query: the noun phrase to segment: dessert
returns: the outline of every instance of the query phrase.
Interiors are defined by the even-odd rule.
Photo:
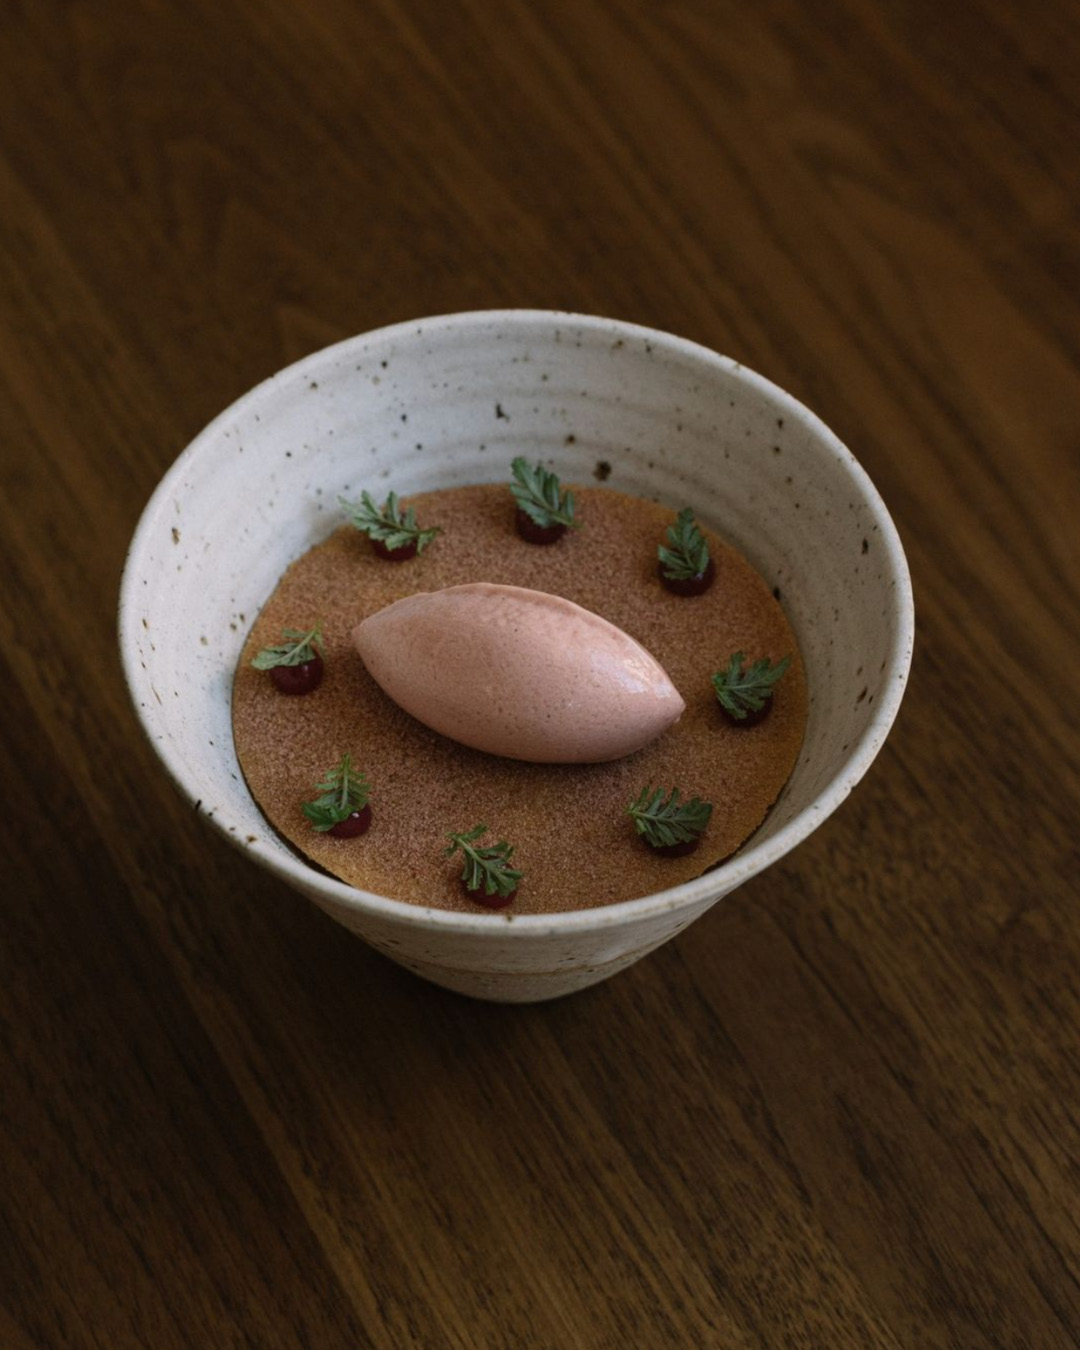
[[[353,838],[365,832],[370,826],[373,814],[369,799],[371,789],[364,772],[353,767],[351,755],[347,751],[316,786],[319,797],[301,803],[301,808],[313,830],[340,838]]]
[[[306,631],[287,628],[281,632],[282,643],[261,649],[252,660],[253,669],[268,671],[276,688],[283,694],[296,696],[312,692],[321,683],[324,667],[322,656],[322,640],[320,627],[317,623],[313,629]]]
[[[664,790],[650,785],[642,789],[636,800],[626,808],[639,836],[657,853],[668,857],[685,856],[699,848],[712,814],[712,804],[695,796],[687,801],[681,801],[678,788],[673,788],[665,795]]]
[[[675,722],[685,709],[684,701],[659,663],[641,644],[602,617],[564,598],[526,588],[477,582],[406,597],[364,619],[353,632],[353,641],[370,675],[395,702],[427,726],[472,748],[535,763],[595,763],[620,758],[648,744]]]
[[[515,527],[520,537],[533,544],[548,545],[555,543],[571,528],[576,528],[574,493],[562,487],[557,475],[540,465],[529,465],[524,457],[518,456],[511,463],[512,482],[510,489],[516,504]]]
[[[355,527],[370,538],[375,553],[385,561],[404,562],[416,557],[432,542],[439,532],[439,528],[422,529],[417,520],[415,507],[411,506],[402,510],[397,495],[391,491],[382,507],[377,505],[369,492],[364,490],[358,502],[350,504],[344,497],[340,500]]]
[[[485,822],[484,840],[513,841],[513,866],[523,877],[506,915],[576,909],[636,898],[688,880],[733,853],[756,829],[795,765],[805,725],[807,698],[804,672],[791,629],[767,582],[719,536],[702,526],[715,576],[706,592],[685,597],[669,593],[657,572],[657,550],[677,514],[669,508],[606,488],[576,488],[575,525],[550,547],[537,547],[517,533],[515,500],[504,483],[420,493],[407,501],[417,518],[440,531],[427,548],[407,561],[389,564],[347,523],[287,570],[252,627],[234,681],[233,720],[237,754],[252,793],[277,831],[315,864],[364,889],[413,903],[482,913],[460,882],[462,853],[446,856],[447,837]],[[612,624],[655,656],[686,706],[682,716],[644,747],[613,761],[576,764],[526,762],[469,748],[422,724],[391,699],[368,671],[352,644],[352,632],[370,616],[407,596],[477,583],[538,591],[570,601]],[[363,837],[346,840],[313,830],[301,807],[315,785],[346,752],[370,783],[373,820]],[[320,623],[325,652],[323,683],[304,698],[283,698],[249,660],[288,628],[305,632]],[[713,806],[695,852],[674,857],[648,845],[628,812],[647,787],[662,809],[678,788],[683,804],[696,800]],[[788,666],[771,687],[768,716],[750,728],[730,722],[718,703],[711,677],[729,665],[733,653]]]
[[[481,823],[464,832],[453,832],[449,834],[450,843],[445,852],[447,856],[454,856],[460,849],[463,859],[460,881],[469,899],[492,909],[506,908],[515,898],[523,874],[511,865],[513,846],[503,840],[487,845],[478,842],[487,832],[487,825]]]
[[[691,508],[683,508],[672,525],[667,528],[665,543],[658,547],[658,574],[663,585],[674,594],[687,597],[701,594],[711,586],[715,577],[715,565],[706,540]]]
[[[726,668],[713,674],[712,685],[722,711],[733,723],[747,727],[758,724],[768,715],[772,707],[772,693],[777,682],[790,666],[791,659],[788,655],[774,664],[765,657],[749,664],[742,651],[733,653]]]

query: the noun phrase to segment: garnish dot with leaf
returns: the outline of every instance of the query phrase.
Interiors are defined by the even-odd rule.
[[[282,644],[261,649],[250,663],[255,669],[268,672],[276,688],[282,693],[295,696],[311,692],[318,687],[323,678],[325,649],[322,636],[321,625],[317,623],[312,629],[306,631],[288,628],[282,630]]]
[[[369,801],[371,789],[364,772],[354,769],[350,753],[346,752],[338,763],[324,775],[323,780],[316,784],[315,791],[320,794],[315,800],[302,802],[302,810],[315,832],[330,834],[339,838],[352,838],[364,833],[371,825],[372,809]]]
[[[441,531],[439,527],[423,529],[417,524],[415,508],[411,507],[402,510],[397,494],[391,491],[382,507],[376,504],[370,493],[364,490],[358,502],[352,503],[340,496],[339,501],[349,514],[350,522],[362,533],[367,534],[377,555],[386,560],[397,562],[407,561],[421,553]]]
[[[480,823],[467,831],[447,834],[451,842],[444,852],[450,857],[460,850],[463,856],[461,879],[470,899],[488,908],[497,909],[505,908],[513,901],[524,874],[509,864],[514,848],[505,841],[484,845],[477,842],[487,830],[487,825]]]
[[[515,523],[518,534],[528,542],[541,545],[554,543],[571,527],[576,528],[574,495],[570,490],[562,488],[559,477],[538,463],[530,466],[524,457],[518,456],[511,463],[513,479],[511,491],[517,505]]]
[[[745,654],[740,651],[731,656],[726,668],[713,674],[711,682],[721,709],[725,715],[734,725],[745,728],[757,725],[771,710],[775,685],[790,666],[791,656],[786,656],[773,665],[768,658],[761,658],[748,666]]]
[[[682,856],[696,849],[710,820],[713,808],[711,804],[695,796],[686,801],[680,800],[679,788],[672,787],[666,795],[662,788],[654,788],[650,785],[645,787],[638,796],[627,808],[638,834],[655,852],[668,856]]]
[[[666,531],[666,544],[659,545],[657,550],[659,575],[662,583],[669,591],[681,596],[694,596],[702,593],[710,587],[715,575],[715,564],[710,555],[708,545],[697,523],[692,509],[688,507],[680,510],[675,521]]]

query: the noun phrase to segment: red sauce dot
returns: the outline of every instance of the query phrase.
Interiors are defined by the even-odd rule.
[[[390,549],[383,541],[372,539],[372,546],[377,556],[387,561],[396,562],[406,561],[416,556],[418,548],[417,542],[414,540],[396,549]]]
[[[652,845],[645,841],[653,853],[665,857],[681,857],[692,853],[697,850],[701,842],[701,836],[692,840],[683,841],[667,845]]]
[[[741,729],[751,728],[762,722],[768,715],[772,708],[773,698],[770,696],[759,710],[748,710],[744,717],[740,719],[732,715],[722,704],[718,705],[722,716],[729,725]]]
[[[685,597],[695,596],[703,593],[712,585],[716,570],[714,561],[711,556],[704,571],[689,578],[672,579],[665,575],[662,562],[658,567],[658,574],[663,585],[674,594]]]
[[[474,903],[489,909],[500,910],[509,906],[517,896],[517,887],[507,895],[494,894],[488,895],[482,886],[474,890],[469,890],[462,879],[461,884],[468,899]]]
[[[542,526],[533,521],[523,509],[517,508],[515,516],[515,523],[517,531],[520,537],[530,543],[541,545],[548,545],[554,543],[566,533],[568,527],[559,521],[549,526]]]
[[[279,692],[288,695],[301,695],[311,692],[319,686],[322,681],[324,670],[323,660],[317,653],[311,660],[300,665],[272,667],[269,672],[272,681]]]
[[[332,827],[327,833],[338,838],[354,838],[366,832],[370,826],[372,819],[372,805],[368,804],[353,813]]]

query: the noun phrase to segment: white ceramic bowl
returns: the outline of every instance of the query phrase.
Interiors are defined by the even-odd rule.
[[[726,894],[788,852],[835,810],[867,770],[895,719],[909,668],[914,622],[909,576],[901,545],[882,500],[852,455],[814,415],[770,382],[697,344],[629,323],[556,312],[513,310],[450,315],[381,329],[324,349],[274,375],[228,408],[187,447],[152,495],[130,545],[120,597],[121,650],[131,694],[147,734],[182,793],[257,865],[290,883],[367,942],[416,973],[459,992],[500,1001],[534,1001],[566,994],[620,971],[679,931]],[[408,492],[505,478],[516,454],[546,461],[564,480],[590,481],[600,464],[610,466],[609,486],[694,511],[744,552],[781,596],[807,665],[811,709],[805,743],[792,777],[760,830],[735,858],[695,880],[634,901],[554,915],[463,914],[412,905],[355,889],[304,864],[269,828],[245,786],[232,745],[229,695],[234,667],[249,625],[289,562],[341,524],[338,494]]]

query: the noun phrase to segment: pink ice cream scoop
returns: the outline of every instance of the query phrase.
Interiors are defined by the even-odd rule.
[[[641,644],[604,618],[564,598],[530,589],[480,582],[412,595],[371,614],[353,630],[353,642],[372,677],[400,707],[434,730],[474,749],[521,760],[552,763],[599,762],[621,758],[649,743],[680,718],[686,704],[661,666]]]

